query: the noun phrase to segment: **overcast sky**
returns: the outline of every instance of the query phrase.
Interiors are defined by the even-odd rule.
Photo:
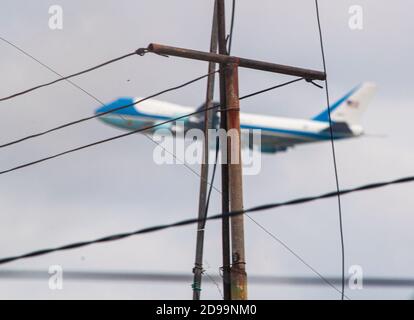
[[[154,144],[142,135],[134,135],[0,177],[0,257],[173,221],[195,216],[198,208],[199,177],[182,165],[158,166],[152,159]],[[319,0],[324,33],[331,99],[335,100],[364,80],[378,83],[378,93],[364,117],[363,124],[367,133],[386,136],[361,138],[336,143],[340,185],[344,188],[413,174],[414,153],[411,147],[414,92],[412,88],[413,18],[414,4],[408,1]],[[69,74],[156,42],[203,50],[209,47],[213,1],[172,0],[38,1],[2,0],[0,35],[62,74]],[[342,199],[347,270],[350,265],[361,265],[365,276],[414,277],[412,246],[414,242],[413,185],[409,184],[346,196]],[[318,69],[322,68],[314,4],[312,0],[258,1],[237,0],[232,54],[279,63]],[[192,272],[195,246],[195,225],[10,263],[0,269],[34,269],[47,271],[50,265],[60,264],[64,270],[89,270]],[[294,148],[286,153],[263,155],[260,175],[244,177],[245,207],[333,191],[335,187],[330,143],[322,143]],[[278,209],[251,215],[323,276],[340,276],[341,267],[337,204],[335,198],[304,205]],[[145,96],[206,73],[206,63],[150,55],[143,57],[134,56],[75,79],[76,83],[103,101],[108,102],[120,96]],[[16,138],[92,114],[99,104],[84,93],[65,82],[0,103],[0,142],[4,143]],[[46,281],[0,280],[0,298],[64,298],[187,299],[191,297],[191,284],[141,283],[64,282],[64,290],[50,290]],[[0,170],[77,146],[115,135],[122,132],[94,120],[0,151]],[[247,274],[262,275],[316,276],[311,270],[254,223],[246,219]],[[324,91],[305,83],[296,84],[243,101],[240,106],[245,112],[310,119],[325,107]],[[3,78],[0,97],[57,78],[54,74],[4,42],[0,42],[0,71]],[[251,285],[248,290],[250,299],[337,299],[341,295],[329,286],[313,287]],[[207,225],[205,252],[205,268],[209,274],[217,274],[221,264],[220,223],[212,222]],[[251,70],[240,70],[240,93],[244,94],[285,81],[288,77]],[[160,99],[186,105],[199,106],[203,99],[206,85],[205,81],[165,95]],[[346,291],[350,299],[385,298],[411,298],[414,290],[378,288]],[[364,30],[351,30],[348,26],[349,6],[360,4],[364,10]],[[63,30],[52,30],[48,27],[49,7],[56,4],[63,7]],[[220,294],[214,285],[205,284],[202,298],[219,299]],[[219,213],[220,196],[213,192],[210,212]]]

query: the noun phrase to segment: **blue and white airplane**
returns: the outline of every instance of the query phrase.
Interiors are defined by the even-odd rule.
[[[261,139],[260,146],[253,146],[265,153],[274,153],[285,150],[298,144],[325,141],[331,138],[327,109],[311,119],[296,119],[244,113],[240,114],[242,135],[247,133],[252,129],[261,129]],[[103,115],[99,119],[106,123],[116,127],[128,130],[135,130],[188,114],[194,112],[195,108],[154,100],[148,100],[127,108]],[[372,83],[366,82],[356,87],[331,106],[331,116],[334,139],[344,139],[358,137],[364,134],[360,121],[361,115],[366,109],[375,92],[376,86]],[[96,114],[104,112],[130,104],[138,100],[130,97],[122,97],[96,110]],[[199,128],[203,117],[201,112],[199,116],[192,116],[185,119],[185,130]],[[171,123],[167,126],[173,129],[175,124]]]

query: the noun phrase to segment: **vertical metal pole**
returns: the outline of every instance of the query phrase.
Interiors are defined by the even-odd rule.
[[[198,218],[200,219],[197,226],[197,234],[196,247],[195,264],[193,269],[194,277],[192,288],[193,288],[193,300],[200,300],[203,268],[204,231],[206,222],[205,220],[207,213],[207,205],[206,201],[208,186],[209,147],[208,129],[212,128],[213,110],[205,110],[204,117],[204,138],[203,161],[201,165],[200,185]],[[208,68],[208,73],[209,73],[207,85],[206,102],[205,107],[207,109],[212,106],[214,97],[214,90],[215,74],[211,74],[215,71],[216,64],[210,61]],[[210,52],[215,53],[217,52],[218,31],[217,20],[217,4],[215,3],[214,7],[210,46]]]
[[[229,161],[229,178],[230,204],[231,211],[238,211],[243,210],[242,166],[241,151],[241,140],[240,121],[239,98],[238,71],[238,65],[233,63],[227,65],[225,70],[226,74],[226,96],[228,112],[227,120],[228,130],[228,138],[230,143],[228,160]],[[232,254],[231,281],[231,296],[232,300],[247,300],[247,275],[245,269],[244,224],[244,215],[239,215],[231,218],[231,232]]]
[[[223,292],[224,300],[231,300],[230,268],[230,234],[229,217],[223,217],[222,222],[222,234],[223,282]],[[225,18],[225,9],[224,0],[217,0],[218,39],[219,51],[220,54],[227,54],[226,43]],[[229,181],[227,160],[222,162],[221,167],[222,178],[221,180],[222,188],[222,213],[229,213]],[[225,64],[220,64],[220,104],[223,109],[226,105],[225,70]],[[220,113],[220,128],[227,131],[227,114],[225,110]],[[228,154],[226,142],[221,145],[222,153],[222,157]]]

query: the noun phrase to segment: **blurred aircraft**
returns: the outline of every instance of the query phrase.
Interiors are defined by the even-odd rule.
[[[240,113],[242,135],[248,135],[252,129],[259,129],[261,133],[260,145],[256,146],[262,153],[275,153],[281,151],[285,151],[289,148],[299,144],[326,141],[331,139],[328,110],[325,110],[311,119],[304,119],[286,118],[263,115]],[[132,106],[103,115],[99,119],[106,123],[116,127],[128,130],[135,130],[173,119],[205,108],[204,104],[197,109],[161,101],[153,100],[148,100]],[[360,123],[361,115],[366,109],[376,90],[375,84],[367,82],[356,87],[340,99],[331,105],[331,115],[333,135],[334,139],[347,139],[361,136],[364,132]],[[131,97],[121,97],[110,103],[97,109],[96,114],[105,112],[131,104],[139,100]],[[204,115],[202,111],[199,114],[183,118],[185,131],[195,128],[202,128]],[[178,128],[174,123],[168,123],[160,127],[171,129],[174,134]],[[156,127],[152,132],[160,128]]]

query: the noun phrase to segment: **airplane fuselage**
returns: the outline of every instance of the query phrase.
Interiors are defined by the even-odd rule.
[[[240,118],[242,135],[246,135],[253,130],[260,130],[261,137],[260,148],[262,152],[271,152],[283,151],[292,146],[297,144],[329,140],[331,137],[329,122],[301,119],[295,119],[279,117],[258,115],[246,113],[240,113]],[[193,113],[196,109],[162,101],[148,100],[125,109],[106,114],[99,118],[105,122],[116,127],[130,130],[136,130]],[[334,139],[340,139],[349,138],[358,136],[363,133],[362,127],[358,125],[347,126],[346,130],[334,130]],[[103,112],[129,104],[135,101],[122,98],[111,104],[99,109],[98,112]],[[191,116],[179,120],[184,122],[186,131],[191,129],[197,126],[196,116]],[[161,126],[171,128],[171,123]],[[148,130],[153,132],[160,127],[157,127],[153,130]]]

